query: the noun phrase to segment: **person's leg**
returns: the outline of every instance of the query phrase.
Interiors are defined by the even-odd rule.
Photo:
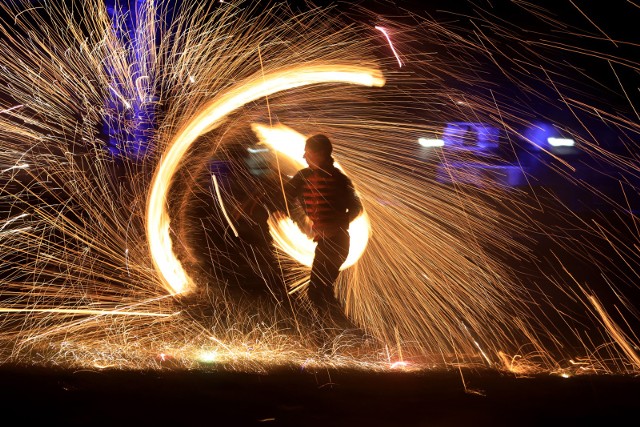
[[[310,303],[309,309],[314,317],[314,321],[316,327],[324,328],[326,323],[325,320],[328,314],[328,308],[325,293],[326,283],[328,275],[327,268],[328,263],[326,243],[323,239],[317,242],[311,270],[310,281],[307,290],[307,296]]]
[[[330,238],[320,240],[317,245],[314,260],[312,267],[310,282],[308,290],[308,297],[317,310],[319,315],[326,325],[331,323],[340,328],[350,328],[351,324],[344,314],[341,306],[334,293],[334,284],[339,274],[340,268],[346,259],[349,251],[349,236],[346,232]]]

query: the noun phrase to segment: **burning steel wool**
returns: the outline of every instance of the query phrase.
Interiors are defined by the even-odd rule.
[[[133,11],[117,1],[40,2],[2,2],[0,53],[0,358],[1,362],[87,367],[263,370],[282,365],[306,367],[343,366],[366,369],[444,369],[455,366],[485,367],[523,374],[636,373],[640,370],[637,325],[639,159],[634,147],[638,136],[637,96],[625,79],[638,71],[637,46],[611,34],[575,4],[569,15],[515,1],[504,9],[524,22],[502,19],[490,4],[438,17],[395,11],[393,20],[363,8],[345,14],[330,6],[297,10],[286,2],[260,7],[254,2],[138,2]],[[321,349],[308,339],[310,328],[295,308],[304,294],[315,245],[289,217],[278,216],[272,205],[283,201],[283,182],[305,164],[301,158],[305,137],[320,131],[332,137],[337,165],[352,179],[365,210],[351,225],[352,247],[335,289],[348,314],[371,338],[365,342],[341,333]]]

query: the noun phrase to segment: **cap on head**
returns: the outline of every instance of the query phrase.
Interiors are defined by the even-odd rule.
[[[307,138],[305,148],[308,150],[316,152],[322,152],[330,156],[332,152],[332,144],[328,137],[322,134],[317,134]]]

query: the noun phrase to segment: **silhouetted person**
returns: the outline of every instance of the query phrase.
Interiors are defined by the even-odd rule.
[[[309,227],[306,231],[317,244],[313,261],[307,295],[312,305],[311,309],[316,311],[314,320],[323,328],[337,327],[343,329],[356,329],[344,313],[341,306],[334,293],[334,284],[339,274],[340,268],[345,261],[349,252],[350,238],[348,230],[350,222],[362,212],[362,206],[351,181],[347,176],[334,166],[334,160],[332,156],[332,142],[324,135],[318,134],[306,139],[304,157],[309,166],[297,172],[285,186],[287,199],[293,201],[298,200],[306,215]]]

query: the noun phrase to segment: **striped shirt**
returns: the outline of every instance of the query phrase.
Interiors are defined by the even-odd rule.
[[[299,200],[306,214],[312,223],[312,230],[316,240],[326,237],[330,237],[342,230],[348,230],[349,223],[361,213],[362,206],[350,179],[334,166],[332,165],[324,169],[316,169],[306,168],[299,171],[289,182],[286,189],[287,197]]]

